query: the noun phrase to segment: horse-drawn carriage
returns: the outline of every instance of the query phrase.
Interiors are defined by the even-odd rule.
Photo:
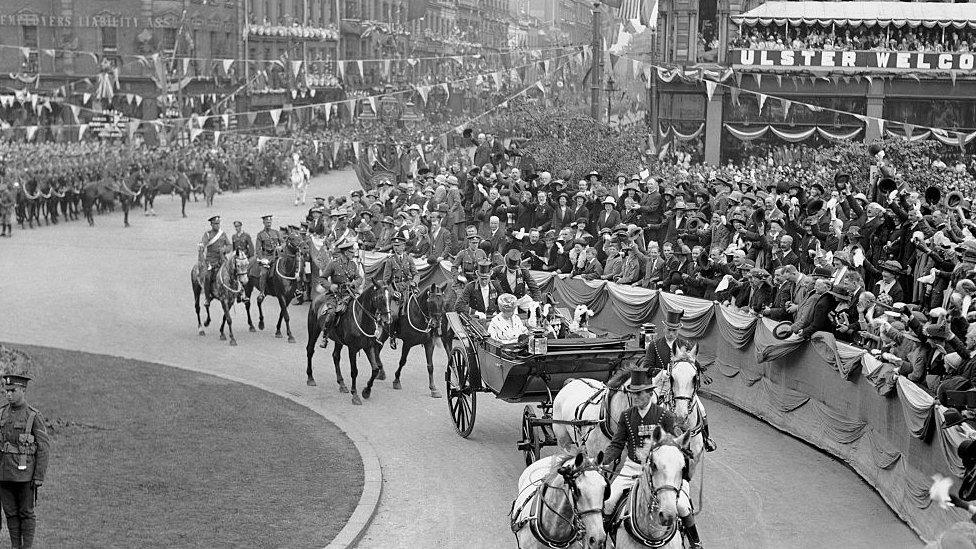
[[[451,312],[446,317],[455,334],[445,377],[449,411],[457,432],[462,437],[468,437],[473,429],[477,410],[477,392],[492,393],[498,398],[510,402],[540,402],[536,406],[542,415],[538,415],[531,405],[525,405],[521,426],[521,438],[517,446],[524,454],[527,465],[539,459],[542,447],[557,445],[552,426],[556,422],[582,426],[595,424],[589,420],[552,420],[552,398],[569,378],[606,379],[626,361],[642,354],[643,350],[631,336],[619,336],[607,333],[595,338],[571,337],[559,339],[547,339],[544,352],[531,352],[533,345],[503,344],[489,337],[484,322],[468,315]]]

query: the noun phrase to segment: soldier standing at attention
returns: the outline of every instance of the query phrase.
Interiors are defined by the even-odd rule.
[[[0,364],[4,372],[3,379],[6,402],[0,409],[0,478],[0,505],[5,515],[13,549],[28,549],[33,546],[36,524],[34,509],[37,489],[42,486],[48,463],[50,442],[43,418],[39,411],[28,405],[26,398],[26,388],[31,377],[27,371],[28,356],[23,353],[0,346]]]
[[[255,255],[260,266],[260,274],[258,282],[258,303],[262,302],[265,296],[267,280],[271,262],[274,260],[278,251],[283,245],[283,239],[281,233],[271,227],[273,216],[269,214],[261,217],[264,227],[257,235]]]

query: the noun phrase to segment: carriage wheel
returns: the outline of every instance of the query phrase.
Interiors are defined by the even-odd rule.
[[[527,467],[541,458],[541,446],[537,434],[534,422],[537,418],[536,414],[532,409],[531,405],[526,405],[523,412],[521,427],[521,440],[519,444],[519,449],[523,452],[526,465]]]
[[[453,349],[445,375],[446,383],[447,403],[456,431],[461,437],[466,438],[470,435],[476,418],[476,393],[470,387],[468,380],[468,368],[467,359],[464,349],[459,345]]]

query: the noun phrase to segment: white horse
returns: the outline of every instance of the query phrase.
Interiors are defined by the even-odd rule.
[[[614,433],[618,430],[619,416],[633,405],[632,397],[624,389],[624,383],[635,366],[623,367],[607,385],[597,380],[581,378],[568,380],[553,400],[552,416],[554,420],[560,420],[552,425],[558,446],[569,454],[583,448],[590,456],[606,450]],[[663,399],[670,389],[666,370],[662,370],[653,380],[655,386],[653,402],[657,402]],[[563,421],[588,421],[589,424],[579,425],[567,424]]]
[[[676,439],[667,434],[660,426],[656,426],[646,446],[637,452],[642,459],[642,469],[627,497],[621,504],[618,513],[611,519],[610,534],[616,549],[636,549],[650,547],[658,549],[681,548],[683,544],[678,524],[678,500],[680,491],[688,486],[683,482],[683,470],[686,465],[687,433]]]
[[[297,206],[300,202],[303,206],[306,202],[306,196],[310,178],[310,173],[308,169],[301,161],[299,156],[296,152],[293,156],[293,166],[290,175],[291,184],[296,197],[294,204]]]
[[[520,477],[518,485],[519,492],[510,511],[511,526],[520,549],[580,546],[585,549],[605,549],[606,535],[603,519],[603,502],[609,486],[600,469],[604,454],[599,453],[595,459],[587,458],[582,452],[569,459],[564,453],[544,458],[528,466]]]
[[[666,372],[666,393],[661,402],[672,411],[687,431],[690,439],[689,447],[693,458],[689,466],[689,478],[693,478],[704,451],[704,427],[706,412],[698,393],[701,383],[700,373],[696,367],[698,347],[696,343],[691,349],[679,348],[674,355]]]

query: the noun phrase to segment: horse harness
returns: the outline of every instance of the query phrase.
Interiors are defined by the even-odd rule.
[[[629,534],[645,546],[654,549],[660,548],[670,543],[678,531],[678,520],[673,521],[661,537],[656,537],[641,530],[640,526],[634,519],[637,514],[639,502],[636,493],[638,487],[633,487],[627,497],[626,505],[620,507],[613,520],[614,526],[618,527],[622,523]],[[650,496],[652,501],[650,511],[657,510],[659,503],[659,495],[663,492],[674,492],[677,499],[683,490],[679,487],[666,484],[655,488],[653,479],[649,477],[647,482],[651,492]],[[685,459],[685,463],[683,468],[682,477],[686,476],[685,472],[688,468],[689,456],[687,451],[672,442],[662,442],[651,447],[648,451],[647,460],[651,459],[653,453],[657,448],[668,445],[678,447]],[[646,472],[642,471],[640,476],[644,477]]]
[[[516,534],[527,524],[537,540],[554,549],[565,549],[580,539],[585,535],[585,529],[581,518],[589,514],[604,513],[602,504],[593,508],[580,510],[577,506],[578,502],[579,490],[575,483],[576,478],[587,471],[594,470],[602,473],[602,468],[594,463],[574,470],[571,475],[564,475],[566,483],[562,486],[555,486],[550,483],[560,475],[560,468],[549,473],[536,490],[523,504],[516,509],[513,502],[511,525],[512,531]],[[542,528],[540,524],[540,519],[544,510],[551,511],[564,522],[570,525],[572,535],[564,539],[556,539]],[[568,500],[572,502],[573,512],[573,517],[566,517],[561,514],[546,501],[545,494],[550,489],[557,489],[563,491]],[[531,503],[531,513],[526,517],[518,519],[519,514]],[[609,495],[609,484],[604,493],[604,501]]]

